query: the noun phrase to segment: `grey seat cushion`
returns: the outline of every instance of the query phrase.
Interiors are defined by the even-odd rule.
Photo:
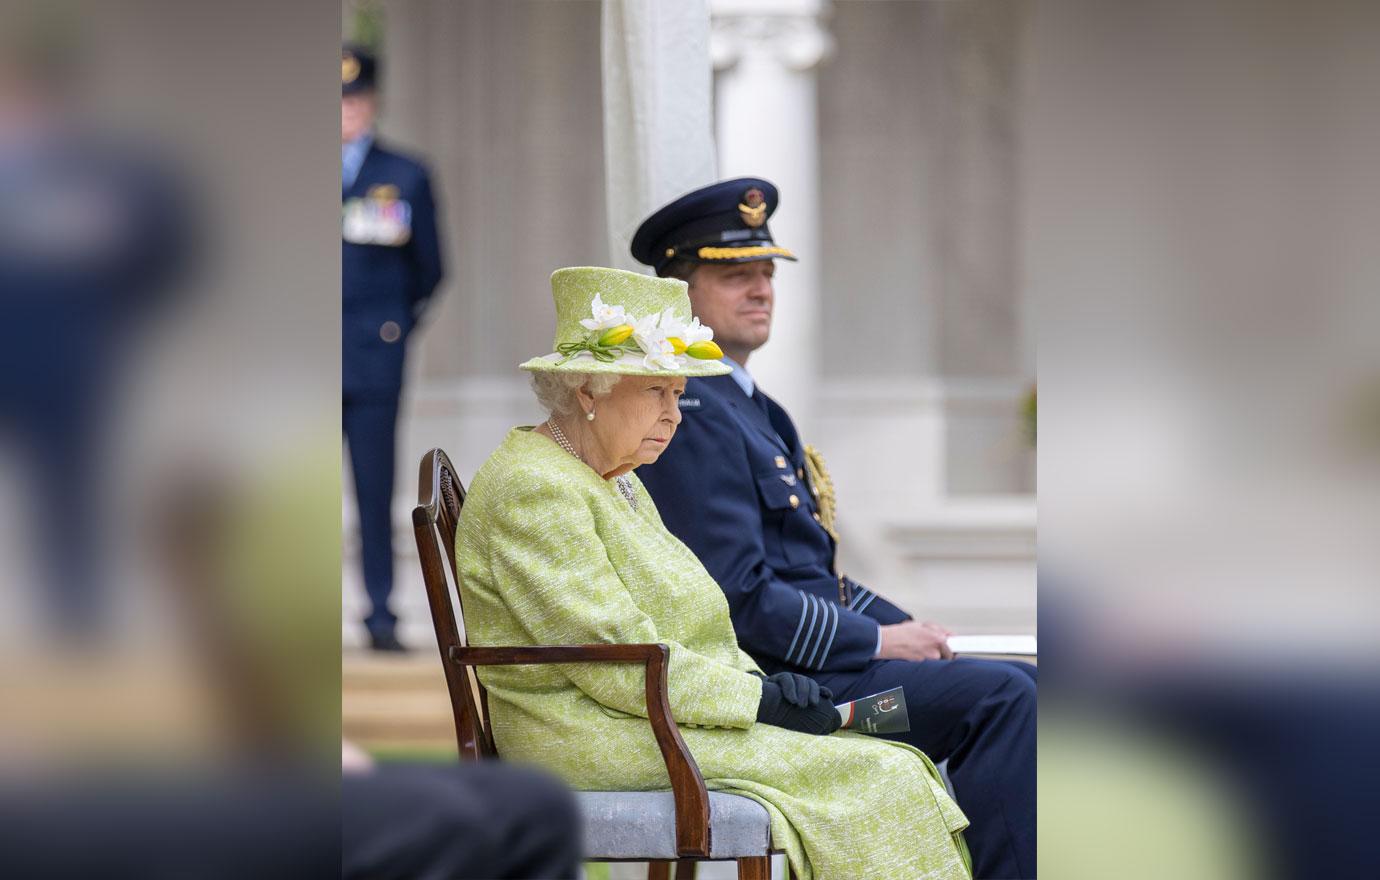
[[[652,792],[576,792],[584,823],[585,857],[591,859],[675,859],[674,803],[670,791]],[[711,859],[727,859],[767,854],[770,842],[770,820],[766,809],[754,800],[738,795],[710,792]]]

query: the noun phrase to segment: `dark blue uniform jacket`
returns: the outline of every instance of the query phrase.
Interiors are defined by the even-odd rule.
[[[682,423],[667,450],[657,462],[636,471],[654,499],[666,527],[693,550],[725,592],[740,645],[769,673],[782,670],[834,672],[859,669],[874,657],[878,642],[878,625],[903,621],[910,617],[868,589],[845,577],[843,586],[834,571],[835,543],[817,519],[816,499],[806,475],[803,445],[786,411],[758,390],[749,398],[731,376],[690,379],[681,401]]]
[[[443,274],[437,231],[436,210],[428,173],[420,162],[374,145],[369,151],[353,184],[343,191],[343,301],[342,305],[343,355],[342,386],[345,394],[397,394],[401,388],[406,340]]]

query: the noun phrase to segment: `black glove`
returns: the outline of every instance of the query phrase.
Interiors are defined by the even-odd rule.
[[[827,700],[817,699],[813,706],[804,707],[786,699],[783,694],[783,687],[776,681],[778,675],[763,681],[761,698],[756,721],[808,734],[827,735],[840,727],[841,721],[838,711]],[[803,688],[798,687],[795,692],[798,698]],[[827,689],[820,689],[821,693],[827,693]]]
[[[832,701],[832,693],[828,688],[822,687],[814,680],[806,676],[788,672],[780,672],[769,677],[756,673],[759,678],[776,683],[781,690],[783,699],[788,703],[801,708],[813,708],[822,700],[828,702]]]

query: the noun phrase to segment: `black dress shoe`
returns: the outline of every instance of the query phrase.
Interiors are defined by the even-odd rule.
[[[383,633],[370,633],[371,650],[380,652],[407,653],[408,649],[397,639],[395,632],[390,631]]]

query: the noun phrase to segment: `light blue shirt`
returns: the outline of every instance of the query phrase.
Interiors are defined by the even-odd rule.
[[[730,376],[749,398],[753,395],[755,388],[755,381],[745,367],[727,356],[721,360],[732,368]],[[873,657],[879,656],[882,648],[882,635],[879,623],[877,633],[877,641]]]
[[[342,188],[347,189],[352,186],[373,143],[375,137],[371,131],[352,141],[342,144]]]
[[[724,357],[721,361],[730,366],[732,370],[731,377],[739,386],[748,397],[751,397],[755,389],[755,381],[745,367],[728,357]]]

